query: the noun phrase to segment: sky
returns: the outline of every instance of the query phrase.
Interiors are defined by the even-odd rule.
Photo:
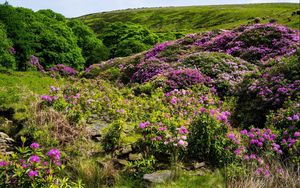
[[[92,13],[107,11],[124,9],[131,8],[150,7],[173,6],[205,5],[228,4],[237,4],[256,3],[279,2],[291,2],[298,3],[300,0],[8,0],[9,4],[15,6],[20,7],[24,7],[32,9],[36,11],[42,9],[51,9],[56,12],[60,13],[67,17],[76,17]],[[0,3],[4,3],[6,0],[0,0]]]

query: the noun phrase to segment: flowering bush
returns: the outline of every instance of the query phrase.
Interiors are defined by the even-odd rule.
[[[195,120],[191,123],[190,128],[190,136],[188,140],[190,144],[188,151],[190,158],[202,161],[206,161],[213,165],[220,166],[224,165],[233,161],[234,157],[231,152],[227,149],[231,144],[229,139],[227,138],[227,134],[231,128],[228,118],[230,115],[230,113],[226,111],[222,112],[217,109],[201,108],[200,111],[201,112]]]
[[[242,26],[234,30],[221,32],[219,35],[212,37],[208,41],[206,37],[202,42],[197,41],[195,44],[201,47],[207,51],[214,51],[227,53],[237,57],[240,57],[250,62],[265,61],[269,59],[277,56],[290,55],[294,54],[299,46],[300,39],[299,36],[299,31],[290,29],[286,27],[278,25],[270,24],[257,24],[253,25],[247,26]]]
[[[181,89],[186,88],[190,86],[198,84],[203,83],[209,82],[209,78],[208,80],[201,72],[196,69],[183,69],[179,70],[174,70],[166,73],[165,75],[167,79],[166,83],[168,88],[173,89]]]
[[[32,55],[29,61],[29,64],[34,67],[39,71],[41,72],[45,72],[44,67],[41,65],[40,65],[38,57],[34,56],[35,55]]]
[[[61,76],[74,76],[78,74],[78,72],[74,69],[71,67],[67,66],[63,64],[58,64],[53,67],[48,70],[54,75],[57,74]]]
[[[143,62],[142,62],[136,66],[137,70],[136,71],[131,78],[131,82],[136,82],[141,83],[149,81],[152,78],[157,75],[164,73],[164,72],[172,70],[172,69],[169,64],[159,61],[161,60],[152,59],[154,60],[150,60]]]
[[[265,124],[266,116],[270,110],[275,110],[282,107],[285,102],[290,99],[295,99],[300,93],[300,76],[300,65],[297,56],[292,56],[288,58],[284,58],[279,61],[275,61],[273,66],[266,68],[262,73],[258,74],[254,74],[246,78],[241,85],[239,93],[238,92],[239,98],[237,102],[236,111],[235,117],[244,125],[249,125],[262,126]]]
[[[196,68],[202,72],[205,75],[211,78],[211,83],[217,87],[218,93],[223,94],[228,93],[233,93],[235,90],[238,84],[240,84],[245,76],[254,72],[257,71],[256,66],[240,59],[232,57],[232,56],[225,54],[213,52],[212,53],[206,52],[202,52],[198,53],[192,54],[186,57],[182,60],[182,64],[190,68]]]
[[[64,165],[62,165],[61,160],[61,155],[60,151],[55,148],[50,149],[46,154],[39,144],[34,142],[28,147],[22,147],[17,149],[18,152],[13,154],[9,156],[5,156],[0,159],[0,168],[1,172],[0,177],[0,185],[4,187],[44,187],[59,186],[63,187],[72,185],[77,186],[67,179],[69,178],[62,178],[61,173],[64,169]],[[24,137],[22,142],[25,142]]]

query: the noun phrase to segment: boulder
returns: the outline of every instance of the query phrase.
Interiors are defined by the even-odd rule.
[[[171,178],[171,172],[170,170],[167,170],[163,171],[155,172],[151,174],[144,174],[143,179],[148,181],[152,183],[163,183],[167,181],[167,180]]]
[[[134,153],[136,154],[130,153],[129,156],[129,160],[132,161],[137,161],[142,159],[143,157],[141,153]]]
[[[6,134],[2,132],[0,132],[0,155],[6,155],[11,154],[14,146],[14,140],[11,138]]]

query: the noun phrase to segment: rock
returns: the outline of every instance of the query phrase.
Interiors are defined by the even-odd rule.
[[[129,155],[129,159],[130,161],[134,161],[141,160],[143,157],[141,153],[135,154],[130,153]]]
[[[125,155],[133,151],[132,148],[132,146],[131,145],[127,145],[125,146],[120,149],[116,151],[116,155],[119,156]]]
[[[86,128],[88,133],[89,133],[91,139],[97,142],[101,141],[100,140],[101,135],[101,131],[105,128],[109,126],[109,124],[105,122],[101,121],[92,121],[90,125]]]
[[[169,179],[171,178],[171,172],[170,170],[167,170],[163,171],[157,172],[150,174],[144,174],[143,179],[148,181],[152,183],[163,183]]]
[[[12,153],[11,151],[13,150],[14,142],[15,141],[6,134],[2,132],[0,132],[0,155],[8,155]]]
[[[127,166],[128,165],[128,161],[126,160],[118,159],[117,162],[122,165]]]
[[[202,162],[200,163],[197,162],[193,164],[194,169],[198,169],[205,166],[205,162]]]

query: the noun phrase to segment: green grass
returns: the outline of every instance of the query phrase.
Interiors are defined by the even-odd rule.
[[[156,33],[180,32],[185,34],[189,33],[198,32],[215,29],[227,29],[252,22],[254,18],[260,18],[263,23],[267,23],[271,19],[276,19],[279,23],[293,28],[300,29],[300,14],[291,16],[293,12],[300,10],[300,4],[284,3],[276,3],[271,4],[259,4],[237,5],[198,6],[182,7],[152,8],[131,9],[116,11],[97,13],[79,17],[82,20],[88,25],[92,27],[99,35],[109,23],[118,22],[130,22],[143,25]]]
[[[38,72],[25,72],[3,71],[3,69],[0,73],[0,111],[5,110],[10,108],[14,109],[15,113],[15,119],[22,119],[26,115],[26,111],[30,106],[31,103],[42,94],[48,93],[50,85],[57,86],[62,81],[57,81],[53,79],[46,75],[42,74]]]

